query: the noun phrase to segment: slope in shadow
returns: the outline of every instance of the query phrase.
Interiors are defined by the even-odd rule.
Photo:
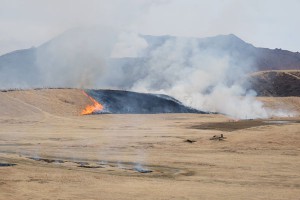
[[[257,93],[258,96],[272,96],[279,97],[296,96],[300,96],[300,70],[273,70],[271,71],[265,71],[252,74],[248,79],[248,82],[251,83],[251,89],[254,89]]]

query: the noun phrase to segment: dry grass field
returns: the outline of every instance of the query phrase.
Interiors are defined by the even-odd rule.
[[[300,117],[279,118],[237,121],[223,115],[179,114],[119,115],[106,114],[81,116],[80,111],[89,103],[89,99],[79,90],[71,89],[53,89],[51,90],[35,90],[0,92],[0,199],[14,200],[25,199],[192,199],[300,199]],[[300,113],[300,97],[265,98],[259,98],[270,108],[279,108],[284,106],[293,111]],[[218,140],[210,140],[215,135],[223,134],[225,138]]]

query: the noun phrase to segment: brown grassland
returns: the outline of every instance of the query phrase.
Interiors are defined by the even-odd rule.
[[[44,89],[38,90],[0,92],[0,199],[12,200],[25,199],[187,199],[300,199],[300,117],[278,118],[236,121],[227,116],[214,114],[209,115],[191,114],[109,115],[111,114],[80,116],[80,112],[90,101],[77,89]],[[259,97],[269,108],[281,108],[300,113],[300,97]],[[211,136],[224,134],[225,140],[210,140]],[[151,170],[141,174],[135,167]],[[188,140],[196,142],[186,142]]]

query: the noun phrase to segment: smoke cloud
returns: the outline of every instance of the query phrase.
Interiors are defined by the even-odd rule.
[[[267,110],[263,108],[263,104],[254,98],[256,94],[254,90],[248,90],[242,86],[241,81],[249,72],[253,70],[252,60],[239,60],[235,57],[230,55],[225,49],[211,48],[215,46],[215,41],[209,42],[205,42],[205,48],[200,48],[203,43],[200,39],[170,37],[161,45],[146,50],[147,59],[143,61],[142,65],[133,72],[138,77],[127,86],[131,90],[145,92],[160,93],[170,95],[178,99],[188,106],[202,110],[212,112],[220,112],[238,118],[248,119],[251,118],[265,118],[274,115],[282,115],[282,113]],[[223,36],[220,36],[222,41]]]
[[[107,63],[116,40],[117,36],[116,31],[110,28],[104,27],[77,29],[73,29],[66,32],[58,37],[53,41],[51,41],[39,47],[36,54],[36,63],[39,73],[38,77],[42,78],[43,86],[60,87],[77,87],[84,88],[93,87],[95,84],[94,80],[100,78],[107,67]]]

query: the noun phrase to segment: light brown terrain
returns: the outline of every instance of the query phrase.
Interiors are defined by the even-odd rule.
[[[181,114],[133,115],[98,115],[80,116],[80,112],[90,101],[79,90],[65,89],[0,92],[0,199],[17,200],[22,199],[300,199],[300,116],[278,119],[235,121],[226,116],[220,115]],[[300,113],[300,97],[285,97],[279,98],[265,97],[260,99],[270,108],[280,108],[284,105],[293,111]],[[211,136],[224,134],[225,140],[210,140]],[[141,173],[134,169],[140,167],[153,171],[149,173]],[[4,166],[7,164],[17,164],[13,166]]]

